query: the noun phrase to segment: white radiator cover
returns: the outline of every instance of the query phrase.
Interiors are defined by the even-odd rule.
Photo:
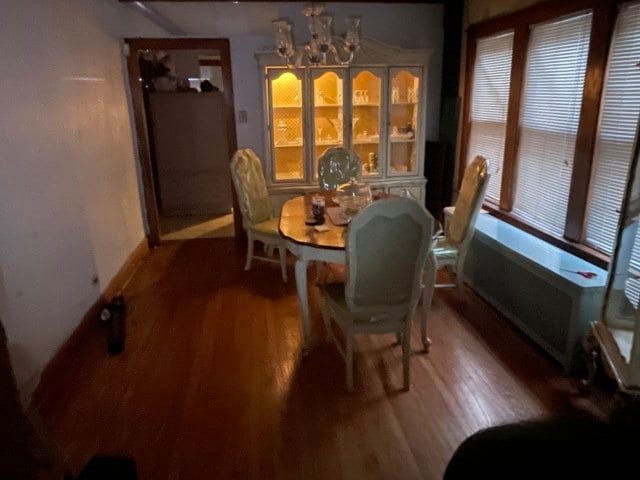
[[[607,275],[606,271],[485,213],[478,216],[474,237],[465,264],[465,280],[476,292],[511,321],[562,365],[567,373],[575,372],[581,365],[581,338],[588,332],[591,323],[598,318],[602,307]],[[589,280],[575,273],[579,271],[593,272],[597,275]]]

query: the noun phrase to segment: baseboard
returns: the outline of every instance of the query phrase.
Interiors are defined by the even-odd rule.
[[[98,320],[102,310],[109,301],[123,290],[143,261],[150,254],[149,240],[145,237],[140,243],[129,255],[121,267],[98,298],[87,311],[74,331],[58,350],[51,360],[45,365],[39,376],[39,381],[31,396],[31,404],[36,405],[41,401],[44,393],[50,390],[50,386],[56,385],[57,373],[63,366],[69,357],[71,357],[91,329],[99,328]]]
[[[122,266],[113,278],[105,288],[101,296],[108,302],[122,291],[137,270],[140,264],[147,256],[150,252],[149,244],[147,238],[144,238],[136,248],[131,253],[127,258]]]

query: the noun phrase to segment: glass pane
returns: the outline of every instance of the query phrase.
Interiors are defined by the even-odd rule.
[[[370,176],[379,174],[378,160],[381,156],[380,145],[381,108],[382,100],[382,81],[380,77],[369,71],[362,71],[355,76],[352,81],[352,137],[351,141],[353,148],[360,157],[363,163],[363,175]]]
[[[510,83],[514,33],[509,33],[480,39],[477,44],[471,97],[470,128],[466,163],[469,164],[478,154],[483,156],[490,162],[491,170],[498,172],[491,176],[489,182],[486,193],[486,198],[499,204],[501,185],[501,175],[503,162]]]
[[[393,76],[391,82],[390,123],[389,136],[390,152],[388,170],[391,174],[413,173],[417,170],[416,159],[416,133],[418,108],[419,84],[419,78],[408,71],[402,70]]]
[[[317,163],[318,159],[326,149],[341,146],[343,145],[343,132],[344,128],[343,117],[343,79],[338,76],[335,72],[327,72],[313,80],[314,110],[314,177],[317,177]]]
[[[633,260],[640,253],[639,230],[638,225],[640,221],[640,163],[638,163],[638,145],[636,140],[632,170],[631,189],[625,192],[626,198],[622,219],[618,229],[614,255],[614,267],[608,279],[608,289],[605,304],[604,319],[609,330],[616,342],[620,354],[628,364],[633,355],[634,345],[639,340],[635,334],[640,328],[638,314],[638,299],[640,292],[638,269]]]
[[[537,227],[557,235],[563,235],[573,166],[575,145],[581,107],[591,28],[591,12],[558,21],[538,25],[532,28],[529,43],[525,82],[520,115],[520,140],[516,162],[518,168],[514,212]]]
[[[303,164],[304,158],[302,92],[302,81],[293,72],[286,72],[271,80],[272,110],[272,117],[274,169],[275,180],[298,180],[304,178],[304,169]]]

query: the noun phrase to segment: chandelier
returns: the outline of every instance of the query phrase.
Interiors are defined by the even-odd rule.
[[[354,54],[359,49],[360,39],[360,17],[351,16],[346,19],[347,28],[343,38],[332,36],[332,16],[328,14],[323,14],[324,3],[311,3],[306,5],[302,11],[303,15],[308,18],[308,24],[312,39],[302,47],[297,48],[294,43],[292,33],[292,24],[286,20],[281,19],[273,21],[277,53],[286,60],[288,66],[299,66],[303,64],[316,65],[326,65],[330,53],[333,58],[334,63],[344,65],[348,64],[353,60]],[[343,54],[338,50],[344,50]]]

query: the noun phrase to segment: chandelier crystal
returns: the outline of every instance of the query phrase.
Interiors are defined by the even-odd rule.
[[[360,18],[352,15],[346,19],[346,31],[342,37],[334,37],[332,31],[332,16],[322,12],[325,4],[312,2],[306,5],[301,12],[308,20],[308,24],[312,39],[302,47],[296,49],[292,33],[292,24],[286,20],[281,19],[273,21],[276,49],[277,53],[286,60],[288,66],[300,66],[304,64],[313,65],[327,65],[330,53],[335,64],[347,65],[351,62],[360,44]],[[341,54],[339,50],[343,50],[345,54]],[[346,55],[345,59],[340,55]]]

